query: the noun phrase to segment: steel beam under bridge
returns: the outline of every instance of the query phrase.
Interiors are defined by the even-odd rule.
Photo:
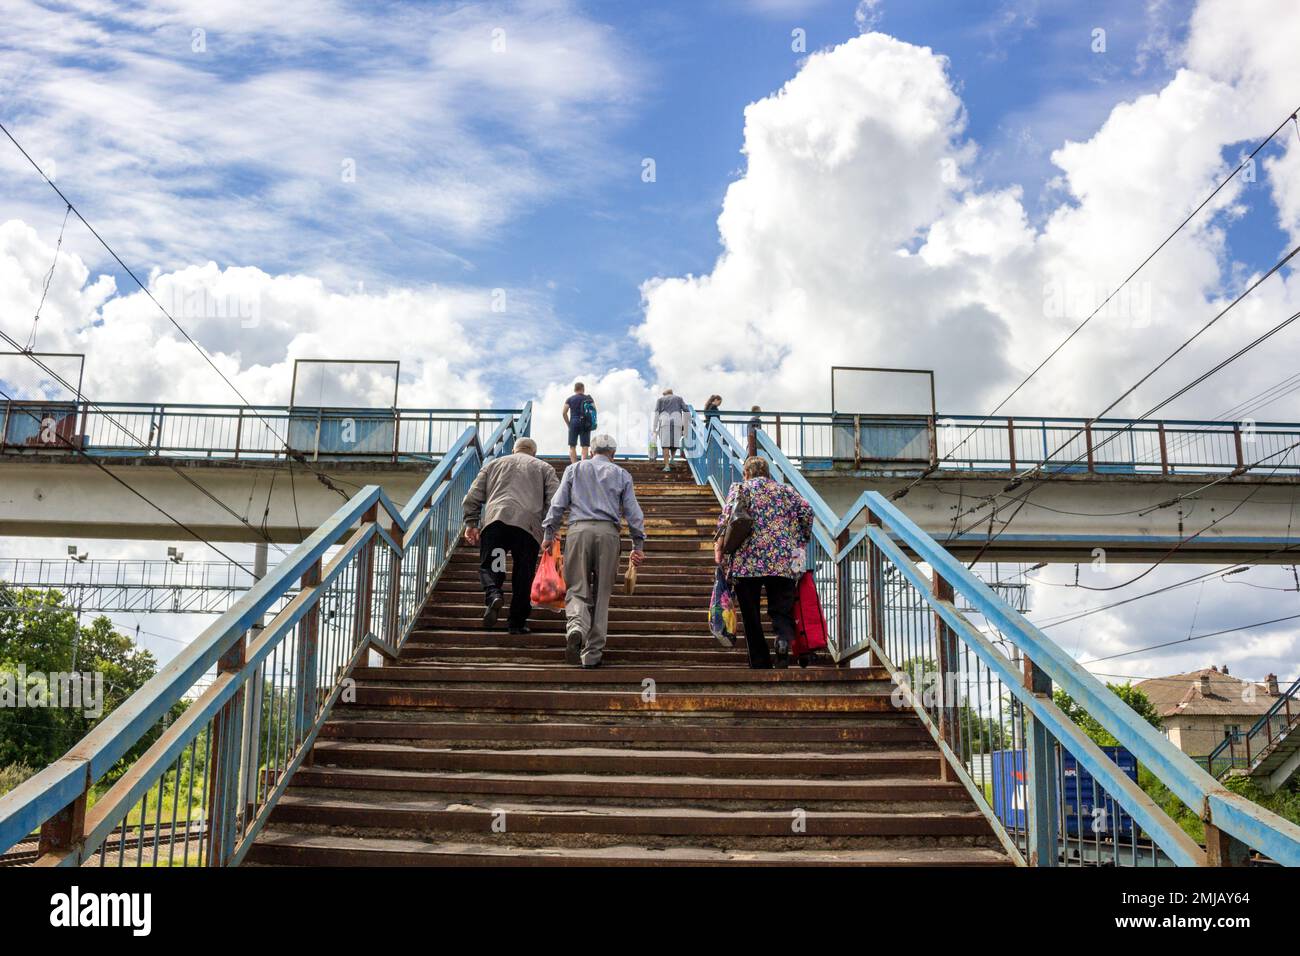
[[[431,465],[426,461],[358,460],[320,461],[309,467],[283,461],[100,457],[95,460],[203,538],[218,542],[256,542],[297,543],[316,529],[361,487],[377,483],[396,501],[406,501],[428,475]],[[84,458],[65,455],[6,457],[0,464],[0,536],[14,536],[185,541],[192,538],[174,522]],[[343,491],[343,495],[322,483],[317,473]]]
[[[176,561],[169,559],[99,559],[85,558],[51,559],[0,558],[0,585],[62,592],[69,607],[91,613],[223,613],[262,576],[228,561]],[[977,573],[1010,605],[1023,614],[1028,611],[1025,569],[1018,565],[985,564],[976,567]],[[299,593],[297,588],[288,588],[272,611],[277,611]],[[966,613],[979,613],[975,607],[959,595],[958,607]],[[899,610],[922,611],[920,603]]]
[[[259,575],[252,570],[224,561],[175,561],[168,559],[13,559],[0,559],[0,583],[16,588],[55,589],[64,595],[68,607],[91,613],[184,613],[213,614],[224,613],[255,584]],[[277,611],[298,593],[297,587],[286,590],[272,610]]]
[[[989,540],[991,504],[1004,505],[991,526],[995,539],[982,556],[984,560],[1039,562],[1089,562],[1097,548],[1105,549],[1107,561],[1141,563],[1164,561],[1211,564],[1252,563],[1292,564],[1300,562],[1300,476],[1157,475],[1061,474],[1047,480],[1028,480],[1009,492],[1007,472],[938,471],[913,486],[896,504],[920,527],[960,558],[973,558]],[[805,476],[836,513],[845,513],[864,490],[875,490],[887,496],[910,485],[915,476],[859,472],[810,471]],[[1032,489],[1028,500],[1005,529],[1019,498]]]

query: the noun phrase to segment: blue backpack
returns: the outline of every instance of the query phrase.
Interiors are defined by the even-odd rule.
[[[595,429],[597,426],[597,410],[593,399],[589,396],[584,396],[582,404],[582,414],[583,424],[585,428]]]

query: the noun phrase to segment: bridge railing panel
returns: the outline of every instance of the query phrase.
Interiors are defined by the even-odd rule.
[[[946,777],[962,783],[1013,860],[1030,865],[1225,865],[1245,862],[1252,849],[1284,865],[1300,865],[1300,828],[1231,792],[1193,762],[880,494],[867,491],[842,517],[834,514],[769,434],[760,430],[755,440],[774,477],[795,487],[812,504],[816,522],[808,556],[831,633],[830,652],[836,663],[847,664],[860,655],[894,674],[896,706],[908,706],[919,716],[944,755]],[[722,495],[741,467],[745,450],[724,423],[696,420],[696,477]],[[1200,845],[1138,782],[1148,778],[1158,782],[1198,818],[1206,841]],[[1120,747],[1102,748],[1052,699],[1053,688],[1063,690],[1077,707],[1117,740]],[[982,618],[988,630],[980,629],[963,607]]]
[[[1015,472],[1036,466],[1047,471],[1128,474],[1218,474],[1222,473],[1293,474],[1300,472],[1300,424],[1254,422],[1026,417],[848,415],[843,413],[725,411],[714,416],[712,424],[744,448],[754,421],[792,463],[809,470],[837,465],[903,471],[925,469]]]
[[[392,660],[412,630],[426,598],[449,561],[460,534],[462,498],[486,458],[511,451],[516,435],[528,433],[531,409],[527,407],[482,439],[476,425],[469,425],[400,511],[377,486],[364,487],[144,686],[106,718],[65,756],[0,798],[0,852],[39,830],[39,865],[230,865],[241,860],[305,756],[334,702],[356,692],[348,673],[374,652]],[[279,610],[262,626],[263,617],[279,604]]]
[[[92,455],[119,457],[139,456],[218,459],[284,459],[288,454],[307,458],[432,459],[446,453],[466,427],[473,426],[488,434],[518,413],[513,410],[438,409],[424,408],[382,409],[369,408],[208,405],[189,403],[104,403],[86,401],[80,402],[6,402],[0,444],[5,452],[76,453],[70,446]]]
[[[1300,728],[1300,678],[1279,694],[1265,713],[1246,731],[1227,735],[1202,761],[1211,775],[1221,777],[1233,770],[1249,772],[1259,766],[1275,747]]]

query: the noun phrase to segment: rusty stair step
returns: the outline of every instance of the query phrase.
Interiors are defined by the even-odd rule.
[[[699,620],[699,615],[708,611],[708,595],[701,591],[694,595],[667,596],[638,593],[631,595],[617,593],[612,596],[610,604],[610,621],[616,621],[629,617],[659,617],[664,620],[685,619]],[[458,616],[481,620],[484,609],[483,592],[475,594],[468,592],[446,592],[432,596],[420,618]],[[534,619],[544,619],[550,616],[562,618],[564,612],[553,608],[535,607],[533,614]]]
[[[616,617],[611,609],[611,642],[618,638],[620,629],[630,633],[650,633],[695,634],[714,640],[707,632],[707,609],[702,607],[679,620],[661,620],[650,614],[628,617]],[[481,606],[476,615],[432,615],[419,618],[415,626],[421,630],[465,631],[475,622],[481,621],[482,611]],[[564,618],[558,615],[554,617],[541,617],[535,613],[530,619],[528,626],[532,631],[543,634],[563,634],[565,627]]]
[[[488,630],[461,622],[456,625],[437,628],[422,627],[412,633],[403,649],[452,645],[461,646],[470,643],[482,646],[534,648],[564,648],[564,632],[557,621],[543,628],[535,621],[530,622],[531,634],[510,634],[504,630]],[[611,634],[606,650],[707,650],[722,651],[722,647],[706,629],[703,619],[692,629],[674,629],[672,633],[657,632],[651,627],[639,631],[629,630]],[[744,655],[742,638],[733,652]]]
[[[707,627],[708,605],[703,600],[690,607],[690,602],[659,598],[642,598],[639,603],[633,597],[628,604],[616,606],[611,603],[609,614],[611,631],[625,622],[643,621],[647,628],[661,628],[665,625],[683,623],[698,629],[703,625]],[[481,603],[430,604],[417,620],[417,626],[437,626],[445,621],[458,621],[462,627],[465,622],[481,622],[485,605]],[[553,622],[563,631],[565,618],[563,611],[537,606],[529,617],[530,629]]]
[[[449,644],[435,647],[406,645],[397,662],[404,667],[408,663],[416,665],[435,661],[495,663],[500,662],[565,664],[565,652],[561,643],[552,641],[552,646],[537,647],[499,646],[482,643]],[[743,664],[746,659],[743,648],[724,649],[715,644],[711,649],[701,643],[702,650],[633,650],[625,648],[606,648],[602,660],[605,665],[642,664],[649,666],[677,665],[716,665]]]
[[[487,708],[497,710],[608,712],[651,714],[684,712],[735,713],[786,713],[813,716],[818,714],[879,713],[895,709],[888,693],[829,694],[660,693],[647,701],[639,691],[617,692],[574,690],[546,690],[427,688],[416,685],[362,683],[355,687],[356,705],[441,709]]]
[[[668,866],[1004,866],[1010,864],[1004,853],[987,847],[883,847],[848,851],[826,850],[781,851],[729,850],[695,846],[658,849],[630,846],[584,848],[496,846],[482,844],[284,832],[268,827],[248,855],[248,863],[267,865],[350,866]]]
[[[991,836],[989,822],[977,811],[902,812],[810,810],[792,804],[790,810],[716,810],[681,807],[635,807],[515,803],[503,801],[496,805],[470,806],[463,803],[423,799],[373,801],[300,792],[284,794],[273,810],[271,819],[278,823],[307,823],[355,828],[409,829],[436,831],[464,831],[493,834],[493,828],[504,816],[508,833],[605,834],[648,836],[774,837],[830,837]],[[794,812],[798,812],[802,830],[794,831]]]
[[[894,744],[929,745],[930,737],[918,721],[891,719],[868,724],[859,718],[851,724],[819,721],[814,724],[781,725],[710,721],[701,717],[674,721],[598,723],[555,720],[476,720],[380,719],[343,716],[330,719],[322,728],[321,740],[373,740],[438,741],[461,744],[477,741],[509,741],[521,747],[539,743],[599,743],[706,744],[714,747],[751,744],[809,746],[839,745],[858,746]]]
[[[836,752],[756,753],[680,751],[622,748],[539,748],[520,750],[430,748],[398,744],[318,741],[313,748],[313,765],[446,771],[681,774],[704,776],[793,776],[800,777],[895,776],[938,777],[940,759],[936,750],[902,750],[849,754]]]
[[[624,595],[622,588],[615,588],[611,596],[613,603],[640,596],[706,598],[712,593],[713,580],[711,575],[707,578],[701,574],[698,580],[686,580],[679,583],[651,583],[639,574],[635,595]],[[432,597],[454,596],[462,602],[476,598],[482,600],[483,591],[477,575],[461,573],[455,578],[447,577],[440,581]],[[507,598],[513,593],[508,582],[503,590]],[[464,596],[473,595],[472,599]]]
[[[448,773],[385,769],[364,769],[310,766],[299,769],[290,792],[305,793],[315,788],[337,791],[369,791],[406,794],[437,793],[473,797],[500,795],[533,798],[574,799],[620,803],[632,800],[672,801],[677,800],[727,802],[738,806],[760,803],[786,807],[794,801],[823,804],[883,805],[901,808],[947,809],[968,799],[960,784],[919,778],[856,780],[825,780],[789,778],[738,778],[564,773],[548,774],[521,774],[478,772]]]
[[[563,683],[614,685],[638,685],[648,679],[665,688],[693,684],[818,685],[830,687],[848,684],[888,684],[891,675],[882,667],[787,669],[754,670],[739,664],[731,666],[716,666],[685,668],[664,666],[608,665],[592,671],[573,667],[506,665],[479,666],[455,664],[414,666],[358,667],[351,673],[355,680],[382,683],[406,682],[507,683],[538,684]]]

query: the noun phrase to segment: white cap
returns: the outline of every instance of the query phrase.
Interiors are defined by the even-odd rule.
[[[615,438],[608,434],[602,433],[592,437],[591,442],[591,446],[593,453],[606,452],[615,452],[617,449],[617,444]]]

